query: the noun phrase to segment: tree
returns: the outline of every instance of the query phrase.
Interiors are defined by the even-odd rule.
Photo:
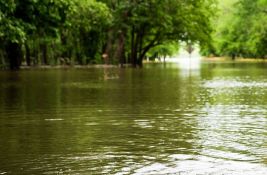
[[[1,1],[0,4],[0,33],[1,49],[6,50],[6,55],[8,58],[11,70],[12,69],[16,69],[19,67],[20,63],[20,47],[19,43],[24,42],[26,39],[26,34],[24,29],[26,24],[22,21],[16,18],[13,14],[15,13],[16,9],[16,3],[13,1],[9,0],[7,1]]]
[[[56,64],[60,61],[66,63],[70,63],[70,59],[74,57],[74,62],[78,62],[78,64],[84,64],[96,59],[101,60],[101,54],[104,43],[107,26],[112,22],[112,17],[109,10],[105,4],[90,0],[77,0],[73,1],[69,0],[31,0],[15,1],[9,0],[5,2],[0,2],[0,40],[2,44],[0,48],[2,55],[6,56],[11,69],[18,69],[25,57],[27,65],[36,64],[42,64],[47,65],[53,62]]]
[[[209,42],[210,37],[209,34],[212,29],[210,24],[210,20],[212,13],[212,1],[202,0],[198,1],[178,0],[168,0],[164,1],[158,0],[137,0],[119,1],[113,0],[115,1],[104,1],[109,7],[113,9],[113,13],[115,21],[110,31],[115,39],[111,39],[108,41],[116,41],[116,37],[122,42],[112,42],[115,43],[120,43],[115,45],[121,49],[117,49],[122,53],[116,55],[129,55],[129,59],[134,66],[142,66],[142,61],[149,50],[167,41],[174,41],[181,40],[185,41],[190,40],[193,42],[198,42],[202,44]],[[115,55],[109,50],[109,55]],[[110,44],[107,44],[111,49]]]
[[[107,37],[106,32],[107,34],[108,27],[111,25],[113,18],[110,11],[106,5],[100,2],[89,0],[75,0],[74,12],[69,16],[69,20],[71,25],[68,29],[64,31],[66,38],[66,45],[65,50],[73,50],[74,57],[75,57],[78,64],[87,64],[90,62],[96,61],[101,62],[101,52],[103,51],[104,43]],[[72,53],[63,55],[63,57],[71,57]]]
[[[171,42],[167,42],[157,46],[151,49],[150,50],[147,54],[147,57],[154,59],[155,58],[159,58],[159,59],[163,58],[164,63],[167,56],[171,56],[170,57],[175,55],[178,54],[179,48],[179,43],[177,42],[173,42],[173,41]]]
[[[4,18],[1,18],[0,38],[3,42],[5,47],[6,54],[9,61],[9,65],[11,69],[19,69],[21,63],[22,55],[22,46],[27,43],[28,40],[39,37],[44,38],[48,36],[51,37],[56,37],[57,33],[58,27],[64,23],[66,19],[66,11],[68,8],[70,1],[66,0],[35,0],[13,1],[9,0],[5,2],[1,2],[0,6],[1,10],[1,16]],[[44,64],[47,64],[47,59],[46,46],[42,45],[43,56],[43,60]],[[28,51],[28,46],[26,50]]]
[[[266,57],[267,53],[266,47],[267,23],[266,24],[267,19],[266,14],[267,4],[267,0],[237,0],[233,1],[225,0],[220,2],[221,13],[215,23],[216,31],[213,35],[213,45],[208,49],[207,54],[211,53],[220,56],[230,56],[234,59],[236,56],[249,57]]]
[[[211,28],[210,21],[213,11],[213,0],[146,0],[53,0],[23,0],[19,1],[7,0],[0,3],[0,40],[2,44],[0,48],[1,56],[6,57],[11,69],[18,69],[22,63],[26,61],[27,65],[38,64],[48,65],[62,63],[75,64],[102,63],[101,55],[105,55],[105,59],[106,63],[131,63],[134,67],[138,66],[142,67],[142,60],[152,48],[172,42],[183,41],[191,41],[200,45],[209,44]]]

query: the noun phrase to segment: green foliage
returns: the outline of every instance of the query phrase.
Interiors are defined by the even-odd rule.
[[[168,43],[164,43],[153,48],[147,53],[147,56],[150,58],[157,58],[155,57],[164,58],[164,59],[168,56],[170,57],[176,55],[178,53],[179,49],[179,43],[177,42],[166,42]]]
[[[210,20],[213,13],[213,6],[214,2],[211,0],[201,0],[197,1],[189,0],[168,0],[164,1],[160,0],[143,0],[145,1],[133,0],[122,1],[116,0],[112,1],[106,0],[101,0],[104,2],[113,10],[114,22],[112,28],[112,34],[115,38],[110,38],[110,40],[116,43],[116,37],[121,38],[117,49],[113,47],[109,53],[111,56],[115,50],[115,55],[124,55],[125,52],[131,55],[130,59],[134,65],[142,63],[142,60],[149,50],[157,46],[170,41],[187,41],[189,40],[194,43],[200,43],[203,45],[210,42],[210,33],[212,30]],[[119,54],[116,52],[123,52]],[[124,47],[127,51],[123,50]],[[119,46],[123,44],[123,47]]]
[[[79,47],[74,47],[75,54],[78,58],[77,62],[80,64],[85,64],[90,62],[94,59],[99,58],[99,53],[102,52],[102,48],[104,43],[105,37],[105,32],[112,22],[112,16],[107,6],[103,3],[90,0],[85,0],[81,1],[76,1],[73,14],[69,17],[71,25],[69,32],[70,35],[68,43],[71,43],[67,49],[73,48],[73,42]]]
[[[157,47],[153,50],[163,55],[171,55],[173,50],[176,50],[177,44],[174,48],[173,42],[182,41],[188,41],[202,45],[206,45],[210,43],[210,33],[212,30],[210,19],[213,14],[214,4],[213,0],[145,0],[70,0],[6,0],[0,2],[0,39],[1,43],[0,50],[2,57],[7,57],[7,62],[11,65],[15,63],[17,64],[10,67],[19,68],[21,63],[29,65],[36,64],[80,64],[99,63],[103,62],[102,57],[103,52],[107,55],[105,63],[121,63],[130,62],[134,65],[141,65],[144,57],[155,47]],[[16,49],[16,53],[12,53],[12,49]]]
[[[16,6],[15,2],[11,0],[6,0],[8,1],[1,1],[0,4],[0,38],[2,41],[3,42],[7,40],[9,40],[13,42],[18,42],[22,41],[26,39],[24,30],[24,26],[23,21],[20,20],[15,18],[13,15],[15,11],[16,7]]]
[[[219,17],[215,23],[216,28],[216,32],[213,34],[214,42],[212,46],[207,53],[210,53],[221,56],[231,56],[254,57],[260,57],[264,58],[267,54],[266,46],[267,26],[267,11],[266,13],[267,5],[267,0],[237,0],[233,1],[225,0],[220,2],[220,7],[221,11]]]

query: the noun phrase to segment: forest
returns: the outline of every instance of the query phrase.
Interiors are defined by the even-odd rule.
[[[267,0],[224,0],[218,2],[218,11],[216,15],[215,21],[213,23],[215,27],[214,28],[212,34],[212,41],[207,49],[203,49],[203,55],[227,56],[232,57],[233,60],[237,57],[246,58],[263,58],[263,59],[267,57]]]
[[[6,0],[0,2],[0,68],[18,69],[22,66],[55,65],[120,64],[119,65],[129,64],[135,67],[142,67],[143,58],[163,57],[177,53],[180,42],[199,45],[203,56],[219,56],[242,57],[265,58],[267,54],[266,48],[267,44],[267,0],[226,0],[220,1],[210,0],[119,0]]]

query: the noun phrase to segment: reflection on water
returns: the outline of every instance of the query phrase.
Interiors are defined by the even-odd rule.
[[[266,172],[266,168],[258,165],[244,162],[230,161],[226,161],[207,157],[201,156],[174,155],[169,157],[170,161],[174,163],[165,165],[167,164],[156,163],[146,166],[135,171],[134,175],[141,175],[146,174],[150,175],[159,174],[178,174],[182,175],[195,174],[204,174],[202,175],[211,174],[226,174],[245,175],[243,174],[249,175],[253,175],[258,172],[262,172],[262,173]],[[117,174],[123,174],[122,172]]]
[[[30,70],[18,72],[0,72],[0,136],[1,140],[0,149],[0,174],[137,174],[261,174],[265,174],[267,170],[267,92],[266,85],[267,79],[266,64],[201,63],[197,69],[183,69],[176,63],[171,64],[148,64],[142,69],[121,69],[111,68],[103,69],[37,70]]]
[[[190,71],[194,70],[192,71],[197,72],[196,70],[199,70],[200,68],[201,63],[199,62],[201,61],[200,58],[201,57],[184,57],[186,58],[180,57],[182,58],[178,58],[177,61],[177,62],[179,66],[180,70],[192,70]]]
[[[267,82],[261,82],[246,80],[245,81],[243,80],[233,79],[235,80],[227,80],[220,79],[216,80],[206,81],[204,86],[208,88],[214,88],[218,89],[223,88],[256,88],[254,87],[262,88],[266,88],[267,86]]]

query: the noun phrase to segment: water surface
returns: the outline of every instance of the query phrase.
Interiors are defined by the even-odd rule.
[[[266,174],[267,167],[267,65],[263,63],[204,63],[192,69],[184,69],[176,63],[170,64],[146,64],[143,69],[94,68],[86,69],[46,70],[23,70],[19,72],[0,72],[0,174],[137,174],[262,174]]]

